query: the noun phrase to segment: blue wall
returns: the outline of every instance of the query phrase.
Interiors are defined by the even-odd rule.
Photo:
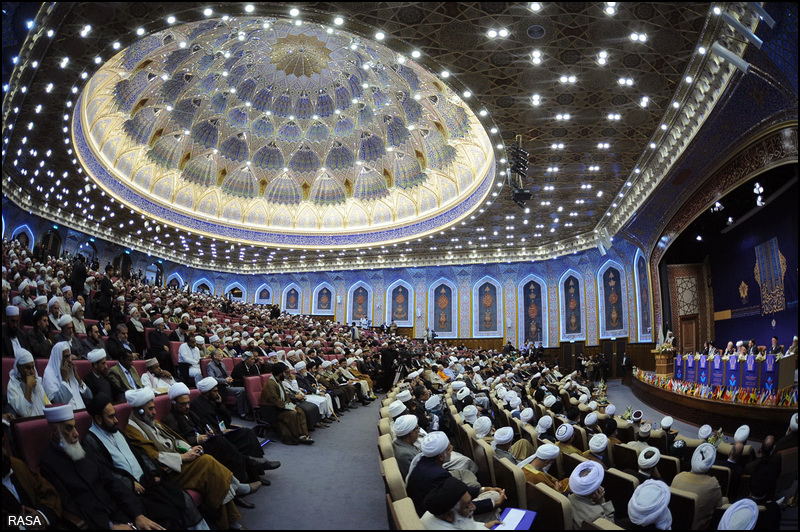
[[[798,331],[798,254],[797,249],[798,235],[797,184],[776,200],[728,233],[713,239],[710,254],[715,312],[731,311],[733,318],[715,322],[715,337],[718,341],[755,339],[759,345],[770,345],[770,336],[777,335],[780,343],[788,346]],[[755,248],[773,238],[777,238],[779,250],[786,260],[784,283],[785,311],[763,315],[761,291],[754,274],[756,259]],[[748,286],[747,301],[743,302],[739,292],[742,281]],[[773,318],[775,322],[774,330],[772,324]]]

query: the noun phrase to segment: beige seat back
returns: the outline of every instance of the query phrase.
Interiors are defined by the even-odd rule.
[[[424,527],[417,513],[411,498],[407,497],[393,502],[389,499],[389,505],[394,523],[398,530],[424,530]]]
[[[592,522],[585,521],[583,528],[585,530],[625,530],[608,519],[600,518]]]
[[[533,524],[533,530],[573,530],[573,523],[571,508],[571,504],[566,496],[560,493],[543,483],[534,484],[526,481],[526,496],[529,508],[535,508],[538,512]]]
[[[394,454],[391,436],[390,434],[382,434],[378,439],[378,446],[382,461],[393,456],[394,458]]]
[[[572,472],[580,463],[589,460],[581,455],[573,454],[562,454],[562,466],[564,478],[568,477]]]
[[[623,472],[615,468],[611,468],[606,470],[602,484],[606,492],[606,500],[613,502],[615,509],[615,517],[620,518],[627,517],[627,505],[635,490],[639,483],[637,478],[629,474]]]
[[[380,408],[379,413],[381,418],[391,418],[390,412],[388,407],[384,407]]]
[[[662,454],[657,467],[659,473],[663,481],[669,485],[677,474],[680,473],[680,461],[677,457],[669,456]]]
[[[475,444],[473,447],[474,460],[478,468],[477,478],[482,486],[497,486],[493,464],[494,456],[494,451],[489,444],[482,440],[473,440]]]
[[[730,483],[731,472],[730,468],[714,465],[710,469],[709,474],[717,479],[720,485],[722,492],[723,497],[728,497],[728,490]]]
[[[582,452],[588,450],[588,439],[587,434],[585,428],[574,424],[574,435],[572,444],[578,449]]]
[[[378,425],[379,434],[382,435],[386,434],[387,436],[391,434],[390,426],[391,427],[389,418],[380,418]]]
[[[535,428],[529,424],[522,427],[522,436],[530,442],[531,442],[535,451],[538,447],[538,437]]]
[[[498,458],[496,454],[493,460],[495,476],[497,481],[497,486],[505,489],[506,495],[510,506],[523,509],[527,509],[527,504],[525,482],[525,476],[523,472],[520,468],[513,464],[506,458]]]
[[[798,449],[796,448],[785,449],[779,452],[778,454],[781,460],[781,473],[776,484],[776,493],[779,493],[789,488],[797,478],[798,464]]]
[[[638,470],[638,452],[634,449],[624,444],[615,444],[613,448],[614,466],[621,470],[627,469]]]
[[[393,501],[397,501],[407,497],[405,482],[401,474],[396,460],[393,456],[382,461],[386,486]]]

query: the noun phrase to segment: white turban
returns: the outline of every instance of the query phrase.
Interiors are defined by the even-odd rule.
[[[44,415],[48,423],[60,423],[74,419],[73,407],[69,404],[65,404],[58,406],[48,406],[44,408]]]
[[[616,412],[616,408],[614,404],[608,404],[605,408],[605,414],[612,417],[614,416]]]
[[[472,424],[476,421],[479,413],[476,406],[472,405],[467,405],[463,410],[463,414],[464,418],[467,423]]]
[[[552,395],[548,395],[548,396],[544,398],[543,403],[546,408],[551,408],[557,401],[556,397]]]
[[[734,437],[735,442],[746,443],[749,437],[750,431],[750,427],[747,425],[741,425],[736,431]]]
[[[650,423],[646,423],[640,427],[639,432],[640,437],[647,438],[650,434],[652,429],[652,425]]]
[[[80,304],[81,303],[76,301],[73,305],[72,308],[72,313],[76,313],[83,309],[83,306]]]
[[[6,315],[9,316],[19,316],[20,312],[18,307],[13,305],[8,305],[6,308]]]
[[[295,365],[294,369],[299,372],[307,367],[307,365],[305,361],[300,361]]]
[[[60,328],[72,323],[72,317],[68,314],[64,314],[57,320],[57,324]]]
[[[454,381],[451,386],[454,391],[458,391],[466,387],[466,382],[462,381]]]
[[[570,489],[577,495],[582,496],[588,496],[595,492],[601,485],[604,477],[604,470],[603,465],[595,461],[591,460],[589,461],[581,462],[573,471],[569,478]]]
[[[211,337],[209,341],[209,342],[213,344],[214,343],[219,341],[220,339],[216,334],[212,336]]]
[[[673,418],[669,416],[667,416],[662,419],[661,424],[662,428],[665,430],[669,430],[672,426],[674,422]]]
[[[573,437],[574,431],[573,426],[569,423],[562,423],[558,428],[555,433],[556,437],[560,442],[564,442],[568,440]]]
[[[411,401],[412,397],[411,392],[408,390],[404,390],[396,395],[396,400],[403,402],[406,402]]]
[[[598,406],[598,405],[596,401],[590,401],[587,406],[593,411],[597,410]]]
[[[154,326],[156,326],[160,325],[164,323],[164,319],[162,318],[157,318],[153,323]]]
[[[644,415],[642,410],[637,410],[633,412],[631,417],[634,422],[640,422]]]
[[[402,414],[407,409],[401,400],[396,400],[390,404],[388,408],[389,408],[390,417],[395,418]]]
[[[168,391],[168,395],[170,399],[174,401],[177,397],[184,395],[189,395],[190,391],[187,385],[181,382],[178,382],[170,387]]]
[[[589,441],[589,447],[591,452],[595,454],[599,454],[606,450],[608,442],[608,438],[604,433],[600,433],[594,435]]]
[[[491,432],[492,424],[491,419],[486,416],[480,416],[473,425],[477,438],[481,439],[487,436]]]
[[[196,336],[195,339],[196,343],[200,345],[204,345],[205,344],[205,340],[203,336]]]
[[[440,396],[436,395],[432,395],[425,403],[425,408],[428,410],[434,410],[438,408],[441,404],[441,400]]]
[[[525,423],[528,423],[532,419],[534,414],[532,409],[530,408],[525,408],[525,409],[521,411],[520,416],[521,421]]]
[[[218,384],[217,380],[213,377],[206,377],[201,380],[197,383],[197,387],[201,393],[206,393],[215,388]]]
[[[703,443],[695,449],[694,453],[691,460],[691,471],[694,473],[701,474],[706,473],[710,470],[714,463],[716,458],[716,449],[711,443]]]
[[[492,445],[494,449],[498,445],[503,445],[508,443],[512,441],[514,436],[514,430],[510,427],[502,427],[495,432],[494,439]]]
[[[537,424],[536,429],[537,433],[543,433],[552,427],[553,423],[552,416],[546,415],[540,418]]]
[[[744,344],[745,343],[741,340],[736,342],[736,347],[742,347]]]
[[[598,417],[597,419],[597,414],[593,412],[591,412],[585,417],[584,422],[584,426],[589,427],[593,426],[597,423]]]
[[[496,393],[496,395],[499,399],[504,400],[506,396],[507,392],[505,388],[497,388]]]
[[[707,424],[703,425],[698,431],[698,435],[699,439],[706,440],[712,435],[713,430],[711,426]]]
[[[466,387],[459,390],[458,391],[456,395],[458,400],[462,400],[466,398],[466,397],[470,395],[470,390]]]
[[[584,404],[588,402],[588,397],[586,394],[582,394],[579,398],[578,402]]]
[[[422,370],[419,370],[412,372],[407,375],[406,379],[411,380],[412,380],[419,376]]]
[[[522,401],[519,397],[514,397],[509,401],[509,405],[513,408],[511,409],[516,409],[520,406]]]
[[[401,415],[394,423],[394,429],[396,436],[401,437],[405,436],[411,433],[418,425],[418,418],[414,415]]]
[[[639,469],[651,469],[657,465],[661,457],[660,452],[657,448],[653,447],[647,447],[639,453],[637,461]]]
[[[93,364],[107,357],[106,350],[101,348],[99,349],[95,349],[91,351],[87,354],[87,358],[89,362]]]
[[[36,306],[40,306],[46,304],[47,300],[46,296],[42,295],[42,296],[37,297],[34,299],[34,303]]]
[[[537,458],[544,460],[549,460],[556,459],[560,453],[560,448],[553,444],[547,443],[538,447],[534,456]]]
[[[719,525],[718,530],[753,530],[756,524],[759,513],[757,504],[751,499],[744,498],[734,503],[726,510],[721,519]]]
[[[155,395],[153,390],[149,388],[140,388],[135,390],[127,390],[125,393],[125,398],[129,405],[133,408],[141,407],[154,400]]]
[[[628,512],[629,518],[633,524],[643,527],[653,524],[660,530],[671,530],[672,516],[669,508],[670,492],[668,485],[661,481],[649,479],[637,487],[628,503]]]
[[[326,369],[332,365],[331,361],[327,360],[326,360],[321,364],[321,368]]]
[[[437,456],[445,452],[450,444],[449,440],[446,434],[440,431],[435,431],[426,435],[421,444],[421,451],[424,456],[430,458]]]
[[[789,429],[792,432],[797,432],[798,428],[798,414],[794,413],[790,420]]]

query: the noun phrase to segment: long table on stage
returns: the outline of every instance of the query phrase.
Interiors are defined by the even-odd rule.
[[[751,438],[760,440],[771,434],[778,438],[785,434],[791,417],[797,411],[797,407],[786,407],[753,405],[701,398],[676,393],[644,382],[634,376],[631,382],[631,388],[635,396],[647,405],[664,413],[691,424],[699,426],[705,424],[711,425],[715,430],[721,427],[726,435],[731,436],[741,424],[748,424],[751,429]],[[687,434],[688,437],[696,437],[696,434]]]

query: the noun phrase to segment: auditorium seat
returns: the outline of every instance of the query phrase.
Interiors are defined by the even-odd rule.
[[[392,455],[392,457],[382,460],[384,478],[387,490],[393,502],[401,500],[407,496],[406,488],[404,480],[400,472],[396,459]]]
[[[381,418],[378,423],[379,435],[391,435],[390,426],[390,420],[387,418]]]
[[[91,328],[92,325],[96,325],[98,324],[98,320],[91,319],[85,318],[84,320],[84,324],[87,331]]]
[[[207,377],[208,376],[207,371],[207,367],[211,360],[210,358],[205,358],[200,360],[200,363],[201,373],[203,377]]]
[[[728,491],[730,483],[731,474],[731,470],[729,468],[715,465],[714,464],[709,472],[709,475],[715,477],[718,481],[720,485],[722,492],[722,497],[728,497]]]
[[[638,452],[634,449],[624,444],[615,444],[613,447],[614,465],[621,470],[630,469],[635,471],[638,470]]]
[[[499,458],[494,454],[493,461],[494,470],[497,486],[505,489],[506,495],[510,506],[524,509],[528,508],[527,504],[525,482],[525,476],[522,469],[513,464],[505,457]]]
[[[390,509],[393,520],[397,530],[424,530],[424,527],[417,513],[412,500],[409,496],[405,498],[390,503]]]
[[[529,424],[522,427],[522,434],[524,438],[528,440],[533,445],[534,449],[538,448],[537,438],[538,438],[537,434],[534,427]]]
[[[378,447],[380,456],[383,461],[391,457],[394,457],[394,454],[391,436],[390,434],[381,434],[378,439]]]
[[[698,497],[697,493],[677,489],[670,486],[671,498],[670,496],[669,508],[673,519],[672,530],[692,530],[695,513],[698,503]]]
[[[588,450],[588,440],[585,428],[574,424],[574,430],[573,445],[582,452]]]
[[[145,336],[146,344],[147,349],[150,350],[151,349],[150,342],[150,332],[155,330],[155,328],[146,327],[144,332]]]
[[[259,419],[258,415],[260,407],[260,397],[262,388],[260,376],[249,376],[244,378],[244,387],[249,406],[255,415],[257,420]]]
[[[494,451],[490,445],[483,440],[472,440],[474,444],[473,447],[473,459],[478,468],[477,478],[482,486],[497,486],[493,463],[494,457]]]
[[[43,358],[45,359],[37,358],[39,359],[35,359],[35,366],[39,376],[43,378],[44,376],[44,372],[48,364],[49,360],[49,358]]]
[[[781,472],[776,483],[776,493],[780,493],[792,486],[793,482],[797,480],[798,464],[798,449],[796,448],[787,449],[780,451],[777,453],[781,461]]]
[[[607,519],[603,518],[599,518],[593,522],[588,521],[584,521],[582,526],[582,530],[624,530],[623,528],[617,525],[613,522]]]
[[[380,418],[391,418],[390,412],[388,407],[381,407],[379,410],[379,414]]]
[[[680,460],[676,457],[666,455],[662,454],[657,467],[659,473],[663,481],[669,485],[677,474],[680,473]]]
[[[134,360],[132,363],[133,367],[135,368],[138,373],[140,377],[146,373],[147,373],[147,371],[146,360]]]
[[[638,479],[632,475],[623,472],[616,468],[609,468],[605,473],[602,485],[606,491],[606,500],[613,502],[615,509],[615,518],[623,518],[627,517],[627,504],[639,483]]]
[[[573,454],[563,454],[562,463],[563,473],[565,478],[569,476],[572,472],[580,463],[589,460],[580,455],[572,453]]]
[[[3,357],[2,360],[2,379],[3,391],[4,395],[7,394],[8,387],[9,375],[10,371],[14,368],[15,358]]]
[[[534,484],[526,481],[526,491],[527,507],[536,509],[537,513],[533,523],[532,530],[573,530],[573,524],[571,504],[565,495],[542,483]]]

